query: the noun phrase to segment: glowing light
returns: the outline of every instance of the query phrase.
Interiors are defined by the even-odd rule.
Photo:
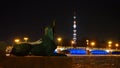
[[[108,46],[110,49],[112,45],[110,44]]]
[[[74,24],[76,24],[76,21],[74,21]]]
[[[91,54],[96,55],[105,55],[110,54],[105,50],[91,50]]]
[[[77,30],[73,30],[73,32],[77,32]]]
[[[76,28],[77,28],[76,22],[77,24],[76,19],[76,13],[74,11],[74,14],[73,19],[74,17],[73,26],[73,38],[74,44],[76,44],[77,36],[76,32],[77,32]]]
[[[112,41],[108,41],[108,44],[111,45],[112,43]]]
[[[117,43],[114,45],[117,47],[119,47],[119,44]]]
[[[74,24],[73,27],[74,28],[78,27]]]
[[[95,42],[91,42],[91,45],[92,47],[95,46]]]
[[[76,19],[76,16],[72,17],[75,19]]]
[[[89,40],[86,40],[87,44],[88,46],[89,44]]]
[[[61,42],[62,38],[60,37],[56,39],[59,41],[57,42]]]
[[[72,44],[76,43],[72,40],[71,43]]]
[[[19,43],[20,41],[20,39],[15,39],[14,41],[15,43]]]
[[[57,38],[58,44],[58,45],[62,45],[62,41],[61,43],[62,39],[63,38],[59,37]]]
[[[116,50],[119,46],[119,44],[118,43],[115,44],[116,48]]]
[[[77,38],[73,38],[73,39],[75,42]]]
[[[25,42],[29,41],[28,40],[28,38],[26,37],[24,37]]]
[[[75,32],[73,35],[77,35]]]

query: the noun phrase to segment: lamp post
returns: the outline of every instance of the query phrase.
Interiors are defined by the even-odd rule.
[[[111,39],[109,42],[108,40],[108,45],[109,53],[111,56],[111,51],[112,43]]]
[[[72,48],[75,43],[72,39],[71,44]]]
[[[17,44],[21,43],[20,42],[20,39],[16,39],[13,41]]]
[[[95,45],[95,42],[91,42],[92,49]]]
[[[112,44],[112,41],[108,41],[108,44]]]
[[[111,49],[112,45],[112,41],[108,41],[108,48]]]
[[[86,40],[87,47],[89,47],[89,40]]]
[[[24,37],[25,42],[29,41],[28,40],[28,37]]]
[[[58,44],[59,47],[61,44],[62,38],[60,37],[57,38]]]
[[[119,44],[117,42],[115,45],[116,49],[116,51],[119,46]]]

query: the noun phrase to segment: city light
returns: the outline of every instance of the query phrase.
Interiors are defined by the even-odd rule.
[[[15,39],[14,41],[15,43],[19,43],[20,41],[20,39]]]
[[[71,44],[72,48],[75,43],[72,39]]]
[[[25,42],[29,41],[28,40],[28,37],[24,37]]]
[[[74,44],[74,41],[72,39],[71,44]]]
[[[77,24],[76,20],[77,22],[76,17],[76,12],[74,12],[74,14],[73,19],[74,17],[73,26],[73,40],[75,45],[77,42],[76,43],[77,39]],[[72,45],[73,45],[73,44],[72,43]]]
[[[112,41],[108,41],[108,44],[111,45],[112,43]]]
[[[119,45],[117,42],[115,45],[116,49],[120,46]]]
[[[112,45],[110,44],[108,46],[110,49]]]
[[[108,41],[108,48],[110,48],[111,50],[112,45],[112,41]]]
[[[60,37],[57,38],[58,44],[59,45],[61,45],[62,38]]]
[[[89,45],[89,40],[86,40],[87,46]]]
[[[95,42],[91,42],[91,46],[94,47],[95,46]]]
[[[56,39],[59,41],[57,42],[61,42],[62,40],[62,38],[60,37]]]

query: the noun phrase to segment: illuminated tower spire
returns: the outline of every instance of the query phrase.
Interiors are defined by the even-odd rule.
[[[76,30],[77,27],[76,22],[77,24],[76,19],[76,12],[74,10],[74,14],[73,19],[74,17],[73,26],[73,36],[74,46],[76,44],[77,36],[77,28]]]

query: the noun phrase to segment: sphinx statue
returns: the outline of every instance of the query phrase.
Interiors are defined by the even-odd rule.
[[[26,56],[30,54],[32,55],[39,56],[54,56],[54,51],[57,47],[57,46],[54,41],[54,37],[53,28],[51,27],[46,27],[45,29],[45,33],[42,37],[41,40],[36,43],[37,42],[30,43],[26,43],[16,44],[14,45],[12,50],[11,53],[12,54],[18,56]]]
[[[31,51],[32,56],[33,55],[42,56],[53,56],[54,55],[54,51],[57,47],[57,46],[54,41],[53,28],[49,27],[46,27],[45,29],[45,33],[42,37],[41,39],[42,43],[40,44],[39,44],[32,46]]]

